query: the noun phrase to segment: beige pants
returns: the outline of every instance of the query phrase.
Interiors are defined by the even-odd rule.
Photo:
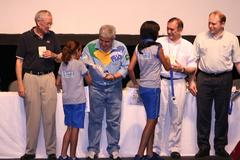
[[[47,155],[56,153],[56,133],[55,116],[57,100],[57,92],[55,84],[55,77],[53,73],[46,74],[41,76],[29,74],[30,73],[25,73],[24,78],[24,82],[26,94],[24,99],[26,115],[26,154],[35,154],[37,145],[39,132],[40,128],[41,119],[42,119],[44,132],[46,151]]]

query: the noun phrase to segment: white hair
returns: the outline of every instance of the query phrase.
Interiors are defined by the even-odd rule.
[[[99,36],[102,37],[110,38],[115,39],[116,35],[116,28],[112,25],[103,25],[99,30]]]
[[[48,16],[52,16],[50,11],[46,10],[41,10],[37,12],[35,16],[35,22],[39,21],[40,20],[45,16],[48,15]]]

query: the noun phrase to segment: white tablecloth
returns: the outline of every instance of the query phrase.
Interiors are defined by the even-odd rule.
[[[23,99],[19,97],[16,92],[0,92],[0,114],[1,112],[0,121],[0,158],[17,158],[24,154],[25,148],[25,137],[26,133],[25,114],[23,103]],[[128,97],[127,88],[123,92],[122,118],[121,121],[121,133],[120,144],[121,148],[120,153],[122,157],[132,157],[136,154],[143,128],[145,124],[145,112],[143,106],[137,105],[129,105],[127,101]],[[193,155],[197,152],[196,137],[196,102],[194,97],[188,94],[186,102],[185,114],[183,119],[182,144],[182,155]],[[237,98],[234,103],[233,113],[229,118],[229,143],[226,148],[230,153],[240,138],[240,98]],[[58,100],[56,116],[57,134],[57,155],[60,154],[62,142],[62,138],[65,132],[64,119],[62,105],[61,94],[58,94]],[[85,121],[85,129],[80,130],[77,152],[77,156],[82,157],[86,156],[88,141],[87,136],[88,114],[86,112]],[[42,129],[41,127],[36,156],[40,158],[46,157]],[[106,132],[103,130],[101,145],[101,150],[100,157],[107,157],[108,155],[106,151]],[[210,141],[213,142],[213,129],[212,129]],[[105,123],[102,128],[106,128]],[[212,154],[213,150],[211,150]]]

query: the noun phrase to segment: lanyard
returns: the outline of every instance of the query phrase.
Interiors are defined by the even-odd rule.
[[[173,75],[173,71],[171,67],[170,69],[170,77],[171,91],[171,98],[174,102],[176,98],[176,96],[175,98],[174,87]]]
[[[175,53],[173,53],[173,49],[171,49],[175,47],[174,45],[174,43],[172,47],[169,45],[170,41],[168,38],[168,44],[167,42],[168,46],[168,50],[170,58],[171,63],[175,63],[176,58],[180,51],[181,47],[181,42],[179,45]],[[170,76],[171,92],[171,97],[172,101],[175,101],[176,99],[174,91],[174,84],[173,75],[173,71],[171,67],[170,69]]]
[[[238,90],[236,91],[231,94],[230,103],[228,109],[228,114],[230,115],[232,113],[233,105],[233,101],[240,95],[240,91]]]

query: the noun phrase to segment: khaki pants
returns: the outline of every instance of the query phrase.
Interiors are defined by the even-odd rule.
[[[55,116],[57,100],[57,91],[55,85],[55,77],[53,73],[37,76],[39,75],[34,75],[27,73],[25,73],[23,81],[24,81],[25,88],[26,94],[24,99],[26,115],[26,154],[35,154],[37,145],[39,132],[40,128],[41,118],[42,118],[46,150],[47,155],[56,153],[56,133]]]

